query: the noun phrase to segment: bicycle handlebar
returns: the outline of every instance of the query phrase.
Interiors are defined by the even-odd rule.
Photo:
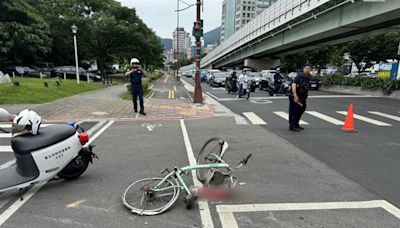
[[[252,155],[253,154],[249,154],[237,164],[236,168],[238,168],[242,167],[242,166],[247,164],[248,161]]]

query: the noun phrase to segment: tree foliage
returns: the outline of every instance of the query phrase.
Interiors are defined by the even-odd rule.
[[[133,57],[139,58],[145,67],[161,67],[163,60],[163,48],[155,34],[137,15],[135,10],[123,6],[115,0],[3,0],[0,6],[0,54],[15,63],[29,63],[39,60],[43,60],[53,62],[57,65],[74,64],[73,36],[71,30],[73,23],[79,27],[77,35],[79,60],[96,61],[104,74],[105,68],[117,62],[126,63]]]

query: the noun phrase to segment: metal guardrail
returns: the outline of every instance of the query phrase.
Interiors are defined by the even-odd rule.
[[[260,37],[265,35],[277,28],[305,14],[310,12],[319,7],[325,4],[334,1],[332,0],[280,0],[275,3],[265,10],[235,33],[206,56],[201,60],[201,68],[208,65],[215,60],[252,41],[256,40]]]

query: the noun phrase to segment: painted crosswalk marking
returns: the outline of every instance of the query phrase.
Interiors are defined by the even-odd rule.
[[[255,125],[264,125],[268,124],[257,115],[253,112],[243,112],[243,115],[248,119],[249,119],[250,122]]]
[[[354,118],[359,120],[373,124],[379,126],[391,126],[393,125],[380,121],[376,120],[363,116],[355,114],[354,113]],[[338,111],[336,112],[343,115],[347,115],[347,111]]]
[[[275,112],[273,113],[287,120],[289,120],[289,116],[288,113],[279,111],[280,112]],[[300,120],[299,124],[304,125],[308,125],[310,124],[304,121]]]
[[[0,146],[0,153],[6,152],[5,153],[13,152],[12,148],[10,147],[12,146]]]
[[[11,138],[11,133],[1,133],[0,136],[0,138]]]
[[[398,116],[391,115],[375,111],[368,111],[368,113],[369,113],[380,116],[393,120],[398,121],[400,122],[400,117]]]
[[[339,120],[336,119],[321,113],[314,111],[306,111],[306,113],[313,116],[328,122],[333,124],[336,125],[343,125],[344,123],[343,121]]]

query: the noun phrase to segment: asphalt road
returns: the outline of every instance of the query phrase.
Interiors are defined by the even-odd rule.
[[[345,134],[337,130],[340,126],[332,126],[323,121],[315,120],[308,115],[306,120],[310,125],[306,126],[306,130],[296,135],[288,132],[286,122],[273,111],[286,111],[287,100],[279,98],[268,104],[254,103],[243,100],[226,100],[220,102],[239,114],[247,111],[253,112],[266,121],[268,125],[238,124],[233,117],[219,117],[195,120],[147,121],[114,122],[99,135],[94,142],[96,153],[100,156],[100,160],[96,160],[81,177],[73,181],[65,181],[61,180],[49,182],[28,200],[19,206],[18,192],[13,190],[0,195],[0,227],[47,227],[160,227],[164,228],[191,227],[202,227],[206,224],[214,224],[206,227],[363,227],[400,227],[400,210],[385,201],[395,202],[382,194],[372,190],[370,186],[345,173],[347,167],[353,162],[364,161],[363,165],[354,166],[354,176],[361,175],[362,171],[370,177],[363,177],[373,183],[372,163],[377,167],[384,168],[382,163],[397,156],[388,157],[388,143],[394,141],[387,134],[398,131],[398,123],[380,119],[393,125],[389,127],[377,127],[357,122],[357,134]],[[190,147],[196,156],[204,142],[210,137],[221,137],[229,143],[229,148],[224,157],[228,163],[234,164],[251,152],[253,156],[247,165],[234,173],[240,179],[236,189],[236,197],[223,201],[209,202],[200,210],[198,204],[191,210],[186,210],[183,200],[184,192],[174,206],[164,213],[156,216],[140,216],[133,214],[121,204],[121,193],[132,182],[142,178],[161,176],[160,171],[166,168],[181,167],[189,164]],[[332,102],[338,100],[348,103],[348,98],[311,98],[310,104],[312,108],[331,106],[322,112],[340,119],[344,116],[331,114],[340,104],[326,105],[327,101]],[[386,143],[374,141],[383,149],[377,152],[372,148],[359,148],[361,144],[373,145],[373,136]],[[8,152],[0,152],[0,166],[12,158],[12,154]],[[368,101],[364,98],[356,102],[357,114],[363,104],[367,110]],[[193,182],[191,175],[183,177],[190,186]],[[221,90],[210,90],[217,97]],[[355,159],[356,154],[362,154],[363,158]],[[234,95],[220,95],[229,99]],[[186,129],[187,137],[185,142],[184,125]],[[178,87],[178,94],[185,92]],[[321,106],[315,106],[319,100]],[[385,104],[381,101],[377,107]],[[306,142],[304,146],[298,140]],[[0,141],[4,146],[7,141]],[[262,93],[254,95],[263,97]],[[390,168],[391,162],[385,167]]]
[[[307,129],[300,133],[288,131],[288,121],[277,115],[276,112],[288,112],[288,99],[284,97],[269,97],[266,92],[257,90],[251,96],[254,100],[235,99],[235,95],[229,94],[221,88],[213,88],[202,82],[203,91],[210,95],[237,114],[241,115],[245,112],[253,112],[267,124],[262,126],[266,129],[285,139],[291,143],[350,179],[360,184],[367,189],[394,204],[400,207],[400,195],[398,191],[400,187],[400,155],[399,151],[400,147],[399,139],[400,133],[400,100],[377,97],[362,97],[322,91],[310,91],[310,97],[307,103],[307,111],[314,111],[341,121],[345,121],[345,116],[336,111],[346,111],[350,103],[354,104],[356,114],[382,122],[391,126],[378,126],[372,123],[355,119],[355,128],[358,133],[345,133],[338,130],[344,125],[336,125],[306,113],[302,119],[309,124],[302,126]],[[397,117],[397,119],[391,119],[369,112],[377,112]],[[193,80],[187,78],[186,82],[193,84]]]

